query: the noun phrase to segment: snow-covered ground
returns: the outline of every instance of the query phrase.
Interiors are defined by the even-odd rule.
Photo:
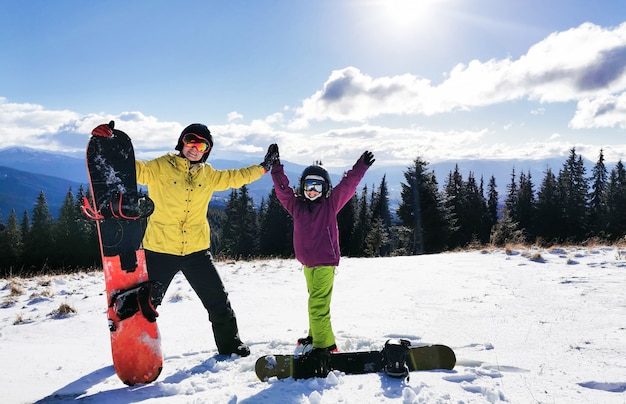
[[[254,371],[255,358],[264,354],[293,352],[296,339],[307,334],[306,288],[299,264],[294,260],[217,263],[237,314],[241,335],[253,350],[250,358],[218,358],[206,312],[184,278],[178,275],[169,289],[158,320],[164,355],[164,370],[153,384],[127,387],[115,376],[111,363],[102,273],[96,272],[63,276],[0,280],[0,390],[3,403],[103,402],[184,403],[617,403],[626,403],[626,251],[615,247],[488,250],[405,257],[343,260],[337,271],[332,308],[333,323],[340,351],[380,348],[389,337],[405,337],[416,343],[443,343],[454,348],[459,362],[452,371],[413,372],[408,382],[376,374],[349,376],[334,371],[326,379],[257,381]],[[66,304],[77,312],[65,316],[53,314]]]

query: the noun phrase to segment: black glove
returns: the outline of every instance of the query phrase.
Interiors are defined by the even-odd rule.
[[[265,156],[264,160],[260,165],[264,168],[266,172],[270,171],[273,166],[280,163],[279,152],[277,144],[271,144],[268,148],[268,150]]]
[[[366,151],[362,154],[361,158],[363,161],[367,166],[371,166],[375,161],[373,153],[369,152],[370,151]]]

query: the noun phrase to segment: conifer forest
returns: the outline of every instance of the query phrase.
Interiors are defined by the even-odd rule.
[[[338,216],[341,254],[346,257],[366,257],[425,254],[483,245],[534,244],[545,246],[567,243],[581,244],[590,241],[619,242],[626,234],[626,169],[620,160],[610,171],[606,168],[602,149],[590,173],[586,170],[582,158],[573,147],[558,173],[547,168],[542,179],[535,180],[529,173],[512,171],[505,195],[497,195],[495,178],[475,178],[472,172],[464,179],[457,166],[440,184],[427,162],[418,157],[404,172],[398,207],[391,210],[386,176],[377,184],[363,184]],[[0,218],[0,277],[66,272],[100,268],[100,253],[94,221],[82,215],[81,206],[88,192],[82,188],[68,191],[57,219],[49,212],[44,192],[40,193],[31,212],[11,212],[7,218]],[[252,259],[260,257],[293,257],[291,218],[280,204],[273,190],[256,206],[246,186],[231,191],[224,209],[209,207],[209,221],[211,228],[211,252],[216,259]]]

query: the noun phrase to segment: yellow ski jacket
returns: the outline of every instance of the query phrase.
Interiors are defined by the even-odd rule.
[[[232,188],[238,188],[261,178],[265,171],[259,164],[242,169],[217,170],[207,163],[190,164],[189,160],[169,152],[168,154],[149,161],[136,161],[136,174],[138,184],[148,185],[148,192],[155,205],[154,211],[148,219],[148,224],[143,240],[144,248],[151,251],[181,256],[208,249],[210,245],[210,231],[207,215],[209,201],[215,191],[222,191]]]

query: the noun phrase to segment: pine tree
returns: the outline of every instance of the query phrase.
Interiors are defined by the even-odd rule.
[[[222,242],[223,238],[224,224],[227,220],[226,214],[224,210],[215,208],[209,207],[207,217],[211,231],[210,236],[210,250],[213,255],[218,255],[223,248],[223,244]]]
[[[511,174],[511,180],[507,187],[507,196],[504,203],[504,207],[510,219],[516,224],[518,220],[516,211],[517,205],[518,192],[517,183],[515,169],[514,167]]]
[[[451,227],[451,232],[449,240],[449,245],[451,249],[466,244],[469,240],[468,235],[464,234],[467,228],[464,218],[464,214],[466,210],[466,205],[463,181],[462,175],[457,164],[454,169],[448,174],[448,178],[444,186],[445,200],[445,205],[449,213],[449,224]]]
[[[377,200],[372,202],[372,219],[380,218],[384,226],[387,228],[391,227],[392,223],[391,212],[389,206],[389,193],[387,184],[386,175],[384,175],[382,179],[377,193]]]
[[[28,211],[25,210],[22,215],[22,219],[20,223],[20,232],[22,236],[22,247],[23,245],[21,260],[22,268],[25,266],[27,261],[26,256],[27,254],[25,250],[28,245],[30,237],[30,220],[29,216]]]
[[[492,175],[490,178],[488,186],[488,196],[487,203],[488,213],[490,228],[494,226],[498,222],[499,200],[499,196],[497,191],[497,187],[495,177]]]
[[[223,246],[221,252],[228,256],[235,258],[241,257],[246,258],[250,258],[258,253],[258,238],[259,234],[258,230],[256,213],[254,209],[252,198],[249,195],[247,186],[243,185],[239,190],[233,189],[225,211],[227,218],[222,235],[223,239],[222,242]]]
[[[371,229],[367,235],[365,241],[365,255],[369,257],[381,256],[382,246],[389,243],[388,231],[385,227],[382,218],[378,217],[373,219]]]
[[[244,185],[240,190],[240,202],[242,209],[242,215],[243,231],[241,237],[241,254],[245,257],[250,257],[258,255],[258,244],[259,234],[257,217],[257,213],[254,207],[254,202],[252,198],[249,194],[248,187]]]
[[[260,246],[259,250],[261,255],[269,256],[288,257],[293,256],[293,243],[292,239],[293,229],[293,220],[280,203],[275,191],[272,187],[267,203],[262,205],[259,214],[259,227],[260,231],[259,238]]]
[[[100,250],[95,221],[87,217],[83,214],[81,209],[84,198],[91,199],[89,195],[86,195],[83,187],[81,184],[74,200],[74,210],[75,214],[73,215],[75,222],[72,228],[76,230],[76,235],[73,241],[75,243],[72,255],[74,260],[73,264],[77,266],[85,268],[96,267],[101,261]]]
[[[519,244],[525,242],[525,237],[522,230],[518,229],[518,224],[511,218],[508,209],[503,209],[502,217],[493,228],[490,239],[491,244],[498,246],[505,246],[508,244]]]
[[[360,256],[360,251],[356,247],[356,243],[354,243],[357,219],[357,213],[358,199],[355,193],[347,203],[340,211],[337,216],[338,227],[339,231],[339,243],[342,256]]]
[[[74,196],[70,188],[67,193],[65,200],[60,210],[59,216],[54,227],[55,233],[55,253],[54,260],[51,261],[51,265],[63,267],[73,267],[76,261],[75,255],[77,251],[75,249],[78,243],[80,235],[77,220],[78,213],[76,210],[76,205],[74,200]]]
[[[392,224],[391,213],[389,206],[389,194],[385,175],[382,179],[377,192],[374,193],[375,197],[372,199],[371,204],[372,227],[376,228],[375,220],[380,220],[380,230],[379,228],[381,244],[378,246],[379,250],[375,252],[375,255],[386,256],[390,255],[393,247],[389,236]]]
[[[454,171],[449,174],[448,180],[444,190],[446,194],[446,205],[452,215],[451,229],[450,248],[459,247],[463,247],[471,243],[483,243],[488,242],[491,228],[488,211],[487,202],[484,196],[482,181],[479,186],[476,182],[474,174],[471,171],[468,176],[468,180],[464,181],[457,164]]]
[[[237,189],[232,189],[225,209],[226,219],[223,225],[222,232],[222,237],[220,245],[219,253],[229,257],[235,257],[239,254],[238,247],[238,231],[241,225],[237,219],[238,215],[240,211],[239,206],[238,193]]]
[[[607,206],[607,218],[606,233],[608,238],[612,240],[618,240],[626,235],[626,211],[623,206],[626,206],[626,169],[621,159],[611,171],[607,187],[606,208]]]
[[[561,199],[557,179],[549,167],[546,172],[537,195],[535,222],[536,235],[549,244],[555,243],[568,237],[561,228],[562,218]]]
[[[492,244],[497,245],[504,245],[508,243],[522,243],[526,242],[526,237],[524,231],[521,227],[519,222],[520,218],[520,204],[519,202],[520,192],[514,167],[511,174],[511,180],[507,186],[507,196],[504,202],[504,206],[502,212],[502,217],[493,228],[490,239]],[[525,182],[523,174],[520,180],[520,185]]]
[[[514,210],[519,229],[523,230],[527,242],[533,241],[535,237],[535,206],[534,185],[529,171],[527,175],[522,172],[520,175],[516,201],[516,206]]]
[[[411,231],[412,237],[408,246],[399,246],[410,254],[415,254],[439,252],[446,249],[450,232],[450,225],[451,219],[444,203],[444,196],[439,192],[436,178],[433,171],[427,171],[428,163],[418,157],[410,167],[404,173],[406,183],[401,183],[401,201],[397,210],[397,214],[403,225]]]
[[[585,176],[585,168],[581,156],[576,155],[575,148],[571,148],[569,156],[559,173],[557,180],[559,187],[559,191],[561,198],[561,205],[563,213],[563,229],[568,238],[574,241],[579,241],[583,240],[587,233],[588,224],[587,217],[587,212],[589,189],[587,178]]]
[[[21,260],[23,249],[22,237],[17,218],[14,210],[13,209],[6,224],[0,233],[0,276],[4,277],[16,272],[21,264]]]
[[[41,190],[33,211],[32,225],[29,231],[29,236],[25,239],[24,252],[25,262],[30,266],[32,270],[47,270],[49,267],[48,262],[54,255],[54,242],[55,238],[54,229],[54,219],[50,213],[44,193]]]
[[[357,218],[354,230],[354,234],[353,243],[351,249],[354,252],[355,256],[365,256],[365,240],[371,228],[371,211],[368,204],[368,190],[367,185],[364,185],[361,195],[358,201]]]
[[[591,186],[591,192],[589,198],[589,224],[592,235],[604,237],[606,228],[608,223],[607,198],[607,192],[608,172],[604,163],[604,158],[603,151],[601,148],[598,160],[592,169]]]
[[[257,220],[257,228],[259,233],[258,246],[258,252],[261,256],[265,256],[272,255],[263,251],[264,241],[264,224],[267,223],[268,203],[263,196],[256,216]]]
[[[468,229],[467,233],[471,238],[469,241],[473,243],[487,243],[489,240],[491,228],[492,227],[489,215],[488,205],[484,195],[484,187],[482,177],[478,187],[475,180],[474,174],[470,171],[467,182],[464,185],[466,197],[466,211],[465,215],[467,222]]]

